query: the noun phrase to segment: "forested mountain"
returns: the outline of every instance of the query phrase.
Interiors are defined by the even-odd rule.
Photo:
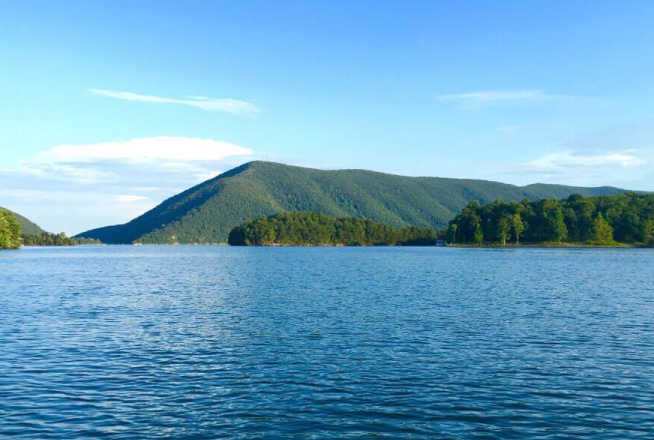
[[[449,224],[447,235],[448,243],[494,243],[505,244],[509,241],[539,243],[574,243],[594,245],[611,245],[619,243],[654,246],[654,194],[625,194],[588,197],[573,195],[564,200],[553,198],[531,202],[527,200],[508,203],[499,200],[482,206],[476,201],[472,201]]]
[[[500,198],[508,201],[525,199],[536,200],[546,197],[566,197],[575,193],[587,196],[619,193],[624,191],[611,187],[583,188],[554,185],[533,185],[522,187],[489,181],[424,177],[407,177],[362,170],[346,170],[326,171],[266,162],[250,162],[194,187],[165,201],[150,211],[126,224],[92,230],[78,235],[100,240],[104,243],[211,243],[226,242],[230,231],[247,220],[268,216],[281,212],[310,211],[338,217],[354,217],[382,222],[395,227],[415,226],[441,229],[471,200],[490,202]]]
[[[251,220],[233,229],[229,235],[228,244],[238,246],[260,246],[283,245],[317,246],[332,245],[357,246],[421,246],[436,245],[437,233],[432,229],[409,226],[402,228],[395,228],[380,222],[358,219],[351,217],[339,218],[311,212],[284,212],[267,217]]]

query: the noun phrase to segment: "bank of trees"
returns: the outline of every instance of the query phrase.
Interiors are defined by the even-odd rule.
[[[383,223],[353,218],[338,218],[311,212],[284,212],[272,216],[249,221],[233,229],[229,235],[228,244],[233,245],[264,245],[337,245],[360,246],[385,245],[435,245],[436,233],[433,229],[413,227],[395,228]]]
[[[0,208],[0,249],[16,249],[22,246],[69,246],[93,244],[102,244],[98,240],[83,238],[75,238],[67,237],[65,233],[54,234],[46,232],[42,232],[37,234],[24,234],[21,226],[15,214],[7,210]]]
[[[449,224],[446,237],[449,243],[464,243],[469,244],[521,242],[544,243],[582,243],[604,245],[619,243],[646,245],[654,246],[654,195],[631,194],[588,197],[574,195],[564,200],[548,199],[532,202],[525,199],[521,202],[506,203],[500,200],[490,204],[482,205],[475,201],[470,202]]]
[[[21,247],[21,237],[22,229],[17,219],[14,214],[4,209],[0,208],[0,249],[15,249]]]
[[[39,234],[25,235],[22,236],[23,245],[28,246],[72,246],[79,245],[102,244],[99,240],[84,238],[77,238],[69,237],[63,232],[56,234],[45,232]]]

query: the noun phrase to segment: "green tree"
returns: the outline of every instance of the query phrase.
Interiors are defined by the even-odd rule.
[[[567,229],[564,218],[562,207],[559,201],[555,199],[547,199],[543,201],[541,208],[542,218],[542,230],[544,241],[557,241],[560,245],[567,237]]]
[[[554,239],[559,242],[559,246],[567,237],[567,228],[563,219],[563,213],[559,211],[554,222],[553,235]]]
[[[516,241],[516,244],[519,244],[520,240],[520,236],[521,236],[525,229],[525,224],[522,219],[520,213],[516,213],[512,216],[511,223]]]
[[[642,223],[642,230],[641,234],[643,242],[648,245],[654,245],[654,220],[647,220]]]
[[[593,237],[595,241],[602,243],[613,243],[613,229],[609,223],[603,218],[602,214],[598,214],[593,223]]]
[[[15,249],[21,247],[21,237],[22,229],[16,217],[10,212],[0,208],[0,249]]]
[[[511,230],[511,218],[506,215],[502,215],[497,222],[496,234],[500,242],[505,246]]]
[[[475,229],[474,236],[474,242],[478,245],[479,245],[483,244],[484,238],[484,236],[482,228],[480,224],[477,224]]]
[[[452,223],[449,227],[448,234],[448,241],[455,245],[456,242],[456,236],[458,228],[458,226],[456,223]]]

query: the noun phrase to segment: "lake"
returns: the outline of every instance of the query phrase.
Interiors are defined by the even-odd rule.
[[[654,437],[654,249],[254,248],[167,246],[154,247],[108,246],[104,247],[36,248],[0,252],[0,438],[61,439],[291,439],[387,438],[392,439],[570,439],[650,439]]]

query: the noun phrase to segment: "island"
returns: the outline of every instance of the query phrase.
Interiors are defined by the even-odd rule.
[[[401,228],[396,228],[380,222],[349,217],[335,217],[313,212],[282,212],[271,216],[254,219],[232,229],[229,235],[228,243],[233,246],[428,246],[437,244],[437,233],[432,229],[413,226]]]

